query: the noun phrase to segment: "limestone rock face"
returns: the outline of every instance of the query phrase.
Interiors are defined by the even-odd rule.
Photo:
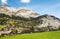
[[[60,25],[60,19],[54,16],[45,14],[46,15],[40,15],[38,14],[34,11],[30,9],[24,7],[22,8],[18,8],[6,6],[0,6],[0,14],[4,14],[8,15],[12,17],[12,15],[16,16],[18,19],[18,17],[27,18],[35,18],[36,20],[32,19],[37,22],[38,24],[38,25],[34,26],[39,28],[44,27],[48,27],[48,26],[55,29],[58,29]],[[38,18],[39,19],[37,19],[37,18]],[[39,22],[40,23],[38,23],[38,22]],[[33,24],[33,23],[32,22],[32,24]]]
[[[9,15],[12,16],[12,15],[22,17],[27,18],[31,18],[29,17],[35,18],[39,16],[39,14],[38,14],[32,10],[29,9],[24,7],[22,8],[18,8],[6,6],[0,6],[0,13],[3,14]]]
[[[35,18],[39,16],[39,14],[38,14],[32,10],[31,10],[27,8],[19,8],[17,12],[16,11],[15,16],[16,16],[27,18],[31,18],[29,17]]]
[[[60,19],[54,16],[50,15],[44,15],[40,16],[41,18],[40,17],[40,21],[39,25],[37,25],[38,28],[45,27],[46,27],[50,26],[51,28],[58,29],[60,25]]]

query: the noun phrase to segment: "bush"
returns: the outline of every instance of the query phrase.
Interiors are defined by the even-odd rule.
[[[40,30],[42,32],[48,31],[50,30],[46,27],[41,27]]]

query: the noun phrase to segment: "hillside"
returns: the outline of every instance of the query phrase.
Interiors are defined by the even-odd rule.
[[[17,35],[11,36],[1,37],[0,39],[60,39],[60,31],[52,31],[54,32],[50,32],[38,33],[27,34]]]
[[[3,36],[8,35],[14,34],[12,35],[16,34],[27,33],[36,32],[40,32],[51,31],[60,30],[60,19],[54,16],[46,14],[44,15],[40,15],[34,11],[30,9],[26,8],[17,8],[17,9],[12,7],[6,6],[0,6],[0,36],[3,35]],[[8,33],[7,34],[7,32],[8,32]]]

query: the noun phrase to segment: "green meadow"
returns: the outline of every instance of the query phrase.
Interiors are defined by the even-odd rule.
[[[45,32],[39,33],[35,33],[23,34],[10,36],[1,37],[0,39],[60,39],[60,31],[53,31],[49,32]]]

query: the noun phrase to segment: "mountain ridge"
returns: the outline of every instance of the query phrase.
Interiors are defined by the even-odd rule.
[[[12,15],[23,17],[27,18],[32,17],[36,17],[34,16],[38,17],[39,15],[35,12],[34,11],[24,7],[22,8],[17,8],[5,6],[0,6],[1,11],[0,12],[3,13],[7,13],[7,15]],[[6,12],[3,12],[3,10],[6,10]],[[20,16],[20,15],[21,15],[22,16]]]
[[[25,33],[38,32],[50,31],[59,30],[60,28],[60,19],[52,15],[44,14],[45,15],[40,15],[35,12],[34,11],[27,8],[20,8],[15,11],[13,6],[13,10],[12,8],[13,11],[9,11],[11,10],[9,6],[8,8],[9,8],[8,10],[5,6],[1,7],[0,5],[0,31],[9,31],[11,30],[10,34],[11,32],[15,34],[17,33]],[[20,31],[21,29],[21,32]],[[5,32],[3,32],[3,33],[4,33]],[[6,33],[7,33],[8,32],[6,32]]]

